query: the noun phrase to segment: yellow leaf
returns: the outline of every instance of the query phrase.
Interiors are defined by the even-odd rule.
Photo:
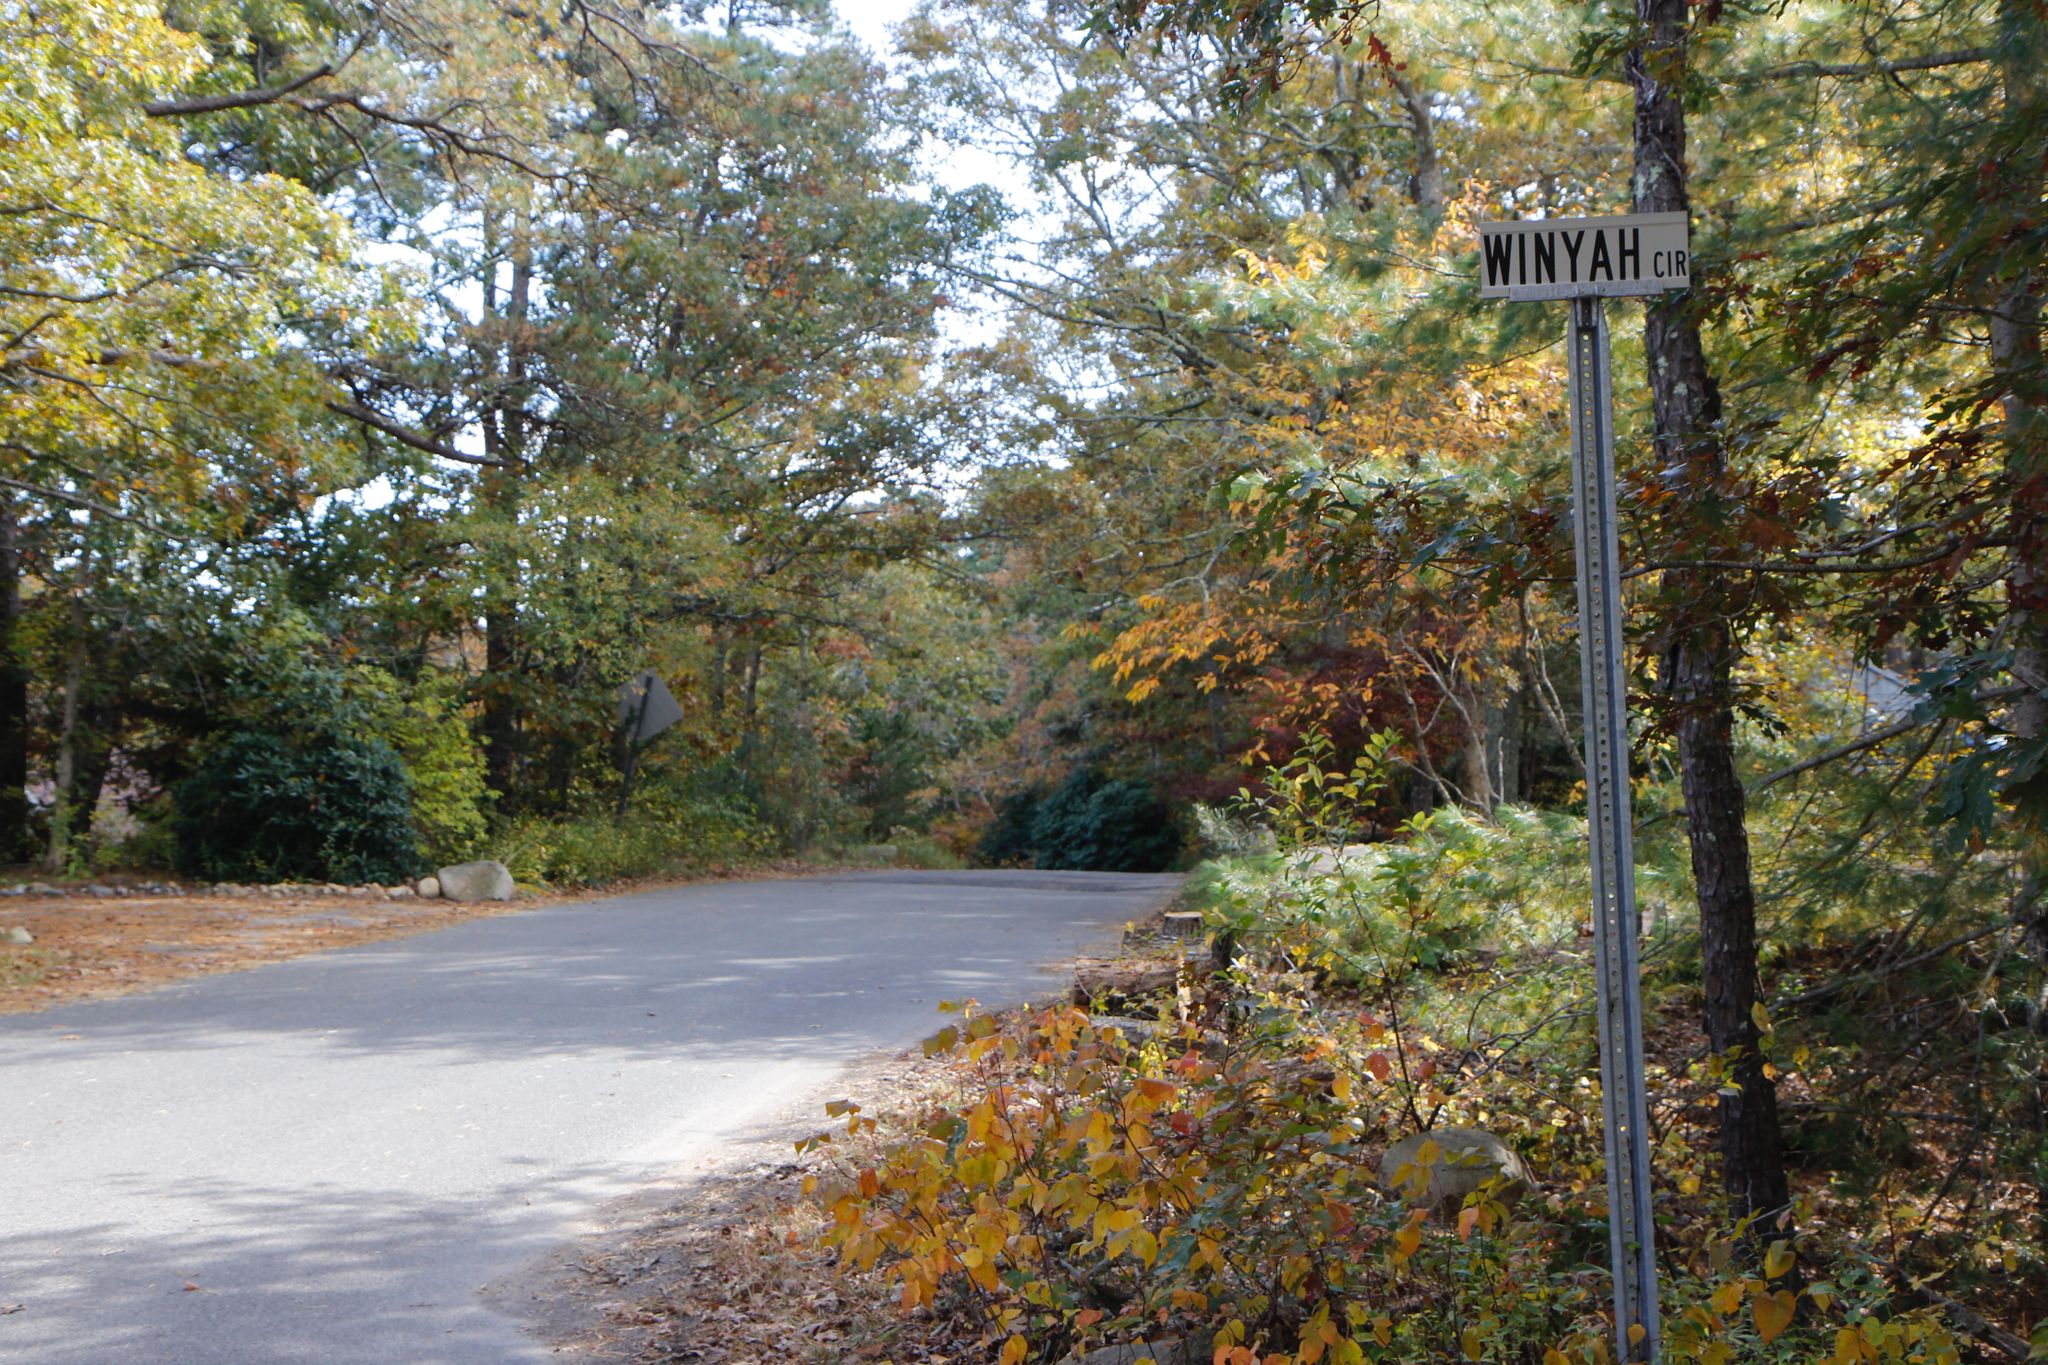
[[[1457,1234],[1461,1242],[1467,1242],[1479,1220],[1480,1210],[1476,1207],[1467,1207],[1460,1212],[1457,1223]]]
[[[1642,1323],[1638,1322],[1631,1324],[1627,1330],[1627,1340],[1632,1347],[1640,1344],[1647,1335],[1647,1327]]]
[[[1029,1348],[1027,1340],[1023,1336],[1013,1335],[1005,1342],[1001,1357],[1001,1365],[1019,1365],[1024,1360]]]
[[[1753,1022],[1760,1033],[1767,1035],[1772,1032],[1772,1026],[1768,1012],[1762,1002],[1757,1002],[1752,1004],[1751,1017]]]
[[[1709,1302],[1716,1312],[1725,1316],[1734,1312],[1740,1303],[1744,1292],[1744,1282],[1735,1281],[1721,1285],[1709,1296]]]
[[[1752,1314],[1761,1339],[1766,1345],[1776,1339],[1791,1323],[1795,1314],[1796,1304],[1792,1292],[1781,1290],[1768,1294],[1757,1294],[1752,1300]]]
[[[1780,1239],[1772,1242],[1767,1250],[1764,1261],[1764,1269],[1765,1277],[1770,1280],[1780,1280],[1791,1268],[1795,1258],[1788,1241]]]
[[[1478,1327],[1468,1326],[1461,1331],[1460,1338],[1461,1349],[1466,1359],[1476,1361],[1481,1359],[1483,1352],[1483,1343]]]

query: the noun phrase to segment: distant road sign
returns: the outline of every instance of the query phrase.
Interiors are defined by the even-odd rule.
[[[657,673],[647,669],[619,688],[619,722],[631,728],[630,738],[637,743],[650,740],[683,718],[683,712]]]
[[[1575,297],[1648,295],[1689,287],[1689,230],[1685,212],[1481,223],[1481,296],[1522,300],[1562,299]]]

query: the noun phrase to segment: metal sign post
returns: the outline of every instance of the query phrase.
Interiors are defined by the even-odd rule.
[[[1634,880],[1609,343],[1602,296],[1650,295],[1689,284],[1689,251],[1684,214],[1482,224],[1482,295],[1515,299],[1570,299],[1568,341],[1578,604],[1582,667],[1585,757],[1610,1234],[1618,1357],[1625,1362],[1655,1362],[1660,1342]]]

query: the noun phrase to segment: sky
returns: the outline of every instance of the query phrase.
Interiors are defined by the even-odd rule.
[[[889,28],[907,17],[913,7],[914,0],[836,0],[834,8],[845,23],[867,46],[880,55],[890,49]]]

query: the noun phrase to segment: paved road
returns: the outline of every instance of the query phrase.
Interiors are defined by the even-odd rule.
[[[826,1086],[843,1062],[881,1047],[903,1047],[939,1027],[939,999],[1011,1002],[1056,985],[1036,965],[1073,951],[1162,900],[1176,879],[1103,874],[890,872],[786,881],[709,884],[469,922],[437,933],[193,981],[155,994],[0,1020],[0,1310],[0,1360],[46,1365],[513,1362],[547,1357],[476,1294],[483,1284],[535,1260],[599,1202],[654,1180],[795,1098]]]

